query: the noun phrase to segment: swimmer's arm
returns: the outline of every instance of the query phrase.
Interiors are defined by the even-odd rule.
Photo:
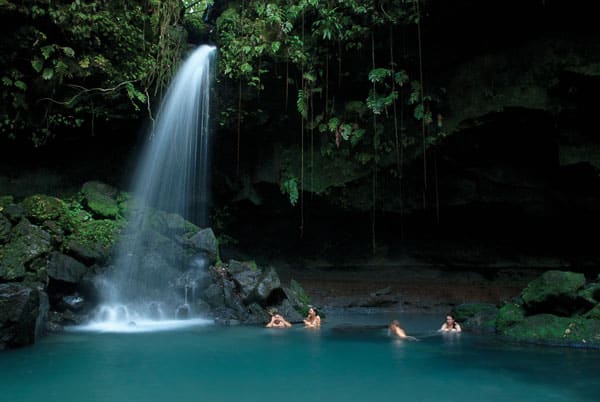
[[[462,330],[461,326],[457,323],[455,325],[456,332],[462,332]]]

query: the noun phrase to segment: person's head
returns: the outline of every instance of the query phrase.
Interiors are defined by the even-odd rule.
[[[273,308],[269,310],[268,309],[268,314],[273,317],[274,316],[278,315],[278,313],[277,309]]]
[[[400,322],[398,320],[395,320],[391,321],[391,322],[389,326],[391,328],[396,327],[400,327]]]
[[[309,306],[308,315],[312,317],[313,317],[317,315],[317,311],[316,308],[315,308],[311,306],[310,308]]]
[[[453,315],[449,314],[446,317],[446,324],[450,325],[454,325],[455,323],[455,319]]]

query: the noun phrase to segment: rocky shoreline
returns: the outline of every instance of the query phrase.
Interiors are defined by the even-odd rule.
[[[467,331],[496,333],[514,341],[584,347],[600,347],[600,278],[588,279],[581,273],[518,268],[477,271],[472,269],[447,269],[432,266],[292,267],[283,263],[261,267],[253,261],[222,260],[218,241],[210,227],[201,229],[177,215],[153,209],[144,231],[147,240],[142,251],[142,266],[150,272],[160,272],[175,295],[185,295],[185,304],[172,304],[176,317],[182,319],[199,315],[213,318],[216,323],[227,325],[262,325],[269,320],[268,310],[276,309],[291,322],[301,322],[310,302],[325,308],[387,308],[402,313],[445,313],[452,311]],[[125,217],[135,213],[130,195],[99,182],[87,182],[77,196],[67,200],[36,194],[17,203],[11,196],[0,196],[0,349],[29,345],[47,331],[61,331],[65,326],[84,324],[97,317],[101,298],[101,279],[119,269],[115,264],[116,244],[127,244],[129,234]],[[207,264],[200,272],[196,264],[200,256]],[[194,296],[187,298],[191,288]]]

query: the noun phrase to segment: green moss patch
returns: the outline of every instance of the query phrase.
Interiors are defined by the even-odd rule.
[[[67,208],[65,203],[61,200],[57,198],[45,195],[35,195],[25,199],[22,203],[25,215],[30,219],[38,223],[39,223],[49,220],[57,220],[66,212]]]

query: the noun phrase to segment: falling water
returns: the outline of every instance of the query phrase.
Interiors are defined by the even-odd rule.
[[[204,227],[207,222],[207,206],[209,199],[209,102],[212,63],[215,52],[215,47],[201,46],[191,54],[180,68],[167,91],[159,110],[149,140],[134,177],[134,188],[129,223],[120,242],[112,273],[108,275],[101,287],[105,303],[99,307],[96,317],[97,321],[122,323],[133,325],[148,319],[156,320],[173,318],[180,313],[176,311],[177,306],[187,306],[187,283],[185,296],[172,287],[174,278],[186,269],[181,248],[153,229],[158,225],[168,226],[171,221],[184,217]]]

